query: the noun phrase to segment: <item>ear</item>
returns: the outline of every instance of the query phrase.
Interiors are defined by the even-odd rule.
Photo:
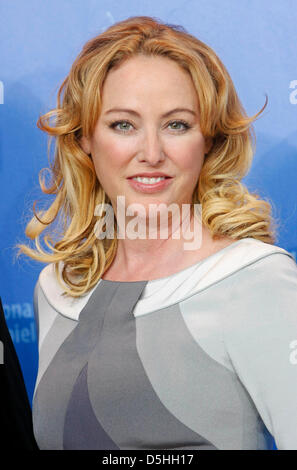
[[[205,154],[209,154],[208,153],[210,150],[213,144],[213,139],[210,137],[209,137],[205,139]]]
[[[87,137],[83,136],[82,136],[80,140],[80,144],[84,152],[88,154],[88,156],[91,152],[90,140]]]

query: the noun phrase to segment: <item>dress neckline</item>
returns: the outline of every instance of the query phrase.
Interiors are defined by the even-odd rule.
[[[252,237],[247,237],[238,240],[215,252],[199,261],[183,269],[164,277],[156,278],[151,280],[147,279],[135,281],[123,281],[103,279],[101,277],[100,281],[105,283],[132,284],[143,283],[145,282],[150,284],[160,282],[165,282],[170,280],[178,275],[185,273],[194,269],[201,264],[205,263],[205,262],[210,260],[214,257],[219,255],[224,252],[232,249],[232,247],[236,246],[242,242],[243,240],[252,239]]]

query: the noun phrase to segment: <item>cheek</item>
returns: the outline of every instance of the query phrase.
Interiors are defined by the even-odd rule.
[[[120,153],[121,149],[119,145],[112,144],[111,142],[105,143],[101,141],[100,145],[96,145],[92,153],[92,156],[95,169],[99,181],[103,183],[105,180],[110,179],[110,175],[119,167],[121,158],[120,157]]]
[[[121,143],[122,142],[115,141],[109,138],[104,138],[102,137],[97,140],[93,148],[92,156],[96,174],[99,181],[106,193],[110,196],[116,192],[117,192],[117,188],[118,180],[112,176],[116,175],[120,175],[125,168],[128,152],[126,146]]]
[[[131,152],[129,154],[129,146],[121,141],[114,140],[110,139],[100,139],[100,145],[96,145],[96,150],[94,162],[96,168],[101,172],[104,167],[104,172],[112,173],[110,172],[116,169],[120,169],[126,163],[127,159]]]
[[[203,137],[199,137],[188,141],[189,142],[181,142],[173,148],[171,148],[171,154],[175,156],[175,160],[176,164],[180,169],[185,171],[191,173],[194,178],[196,177],[196,173],[200,171],[204,161],[204,141]]]

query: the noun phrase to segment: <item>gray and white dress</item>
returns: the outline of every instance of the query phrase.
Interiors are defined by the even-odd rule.
[[[297,449],[297,266],[293,255],[280,247],[249,238],[237,241],[203,260],[170,276],[148,281],[122,282],[101,279],[87,295],[76,298],[61,295],[63,291],[54,274],[53,263],[42,269],[34,291],[34,307],[38,329],[39,365],[33,400],[33,421],[35,437],[40,449],[163,449],[220,449],[272,449],[274,437],[278,449]]]

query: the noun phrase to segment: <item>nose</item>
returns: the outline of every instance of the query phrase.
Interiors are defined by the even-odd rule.
[[[146,162],[153,166],[155,166],[164,161],[165,155],[163,150],[163,146],[159,136],[157,130],[151,129],[145,132],[143,139],[141,148],[137,156],[138,162]]]

